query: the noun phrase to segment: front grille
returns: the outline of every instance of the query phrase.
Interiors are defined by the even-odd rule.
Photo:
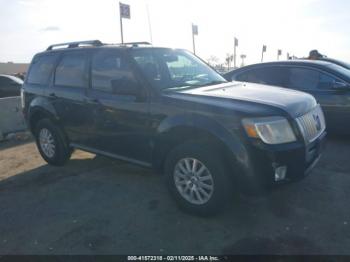
[[[320,105],[317,105],[315,108],[306,114],[302,116],[297,118],[296,120],[303,135],[306,142],[306,143],[310,143],[312,142],[323,133],[326,127],[326,125],[324,115]]]

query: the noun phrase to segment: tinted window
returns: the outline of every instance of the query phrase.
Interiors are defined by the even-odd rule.
[[[319,80],[319,73],[316,71],[303,68],[291,68],[290,70],[290,74],[288,87],[295,89],[303,89],[301,90],[315,89],[317,88]]]
[[[326,74],[320,73],[320,75],[319,82],[317,87],[320,89],[329,89],[333,88],[336,82],[341,82],[340,80],[336,80],[335,78],[331,76]]]
[[[91,73],[92,81],[92,88],[102,91],[109,92],[113,93],[113,89],[125,83],[129,84],[135,84],[136,82],[129,64],[124,57],[117,52],[113,51],[100,51],[95,54],[92,60],[92,75]]]
[[[288,87],[295,89],[305,90],[326,89],[332,89],[336,80],[335,78],[329,75],[316,70],[304,68],[290,68],[290,74]]]
[[[33,84],[39,84],[43,85],[48,84],[50,76],[54,66],[56,59],[57,56],[53,55],[49,55],[51,56],[42,56],[34,58],[33,62],[32,62],[29,74],[27,80],[28,83]]]
[[[282,86],[286,86],[288,78],[288,72],[286,68],[282,67],[265,67],[263,68],[251,69],[237,75],[235,79],[232,79],[239,81],[256,83],[269,85]]]
[[[9,79],[10,78],[0,76],[0,87],[6,86],[12,84],[10,83],[14,83],[15,82]]]
[[[138,64],[148,80],[153,84],[158,87],[161,86],[160,84],[162,80],[162,76],[160,68],[160,65],[156,59],[152,52],[148,52],[144,53],[143,52],[139,52],[139,53],[134,54],[134,58],[137,63]]]
[[[86,87],[86,75],[85,71],[86,67],[86,55],[82,53],[76,53],[72,54],[68,54],[64,55],[56,69],[55,78],[55,85],[61,86],[78,87]]]
[[[4,76],[0,76],[0,98],[8,97],[19,96],[20,94],[20,90],[21,84],[16,82],[15,81],[12,76],[7,76],[9,77]]]

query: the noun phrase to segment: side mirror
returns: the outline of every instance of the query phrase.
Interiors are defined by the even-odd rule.
[[[350,85],[344,82],[340,82],[336,81],[335,83],[334,81],[333,87],[334,89],[339,90],[350,90]]]

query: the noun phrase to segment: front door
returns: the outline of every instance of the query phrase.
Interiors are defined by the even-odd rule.
[[[149,117],[149,102],[146,90],[135,77],[132,67],[125,55],[117,50],[113,50],[99,49],[93,54],[91,62],[91,87],[88,92],[89,110],[92,113],[94,138],[92,142],[94,148],[117,156],[147,163],[151,163],[151,147],[150,143],[151,133],[151,129]]]

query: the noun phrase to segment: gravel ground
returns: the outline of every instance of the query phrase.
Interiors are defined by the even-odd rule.
[[[0,142],[0,254],[204,254],[350,254],[350,212],[349,208],[350,190],[350,139],[329,139],[322,160],[311,174],[300,182],[285,186],[263,197],[245,197],[238,201],[232,199],[232,204],[225,211],[216,217],[206,218],[195,217],[181,212],[169,196],[161,177],[148,170],[125,163],[79,151],[74,153],[71,161],[64,167],[49,167],[41,158],[31,138],[20,139],[20,141]]]

